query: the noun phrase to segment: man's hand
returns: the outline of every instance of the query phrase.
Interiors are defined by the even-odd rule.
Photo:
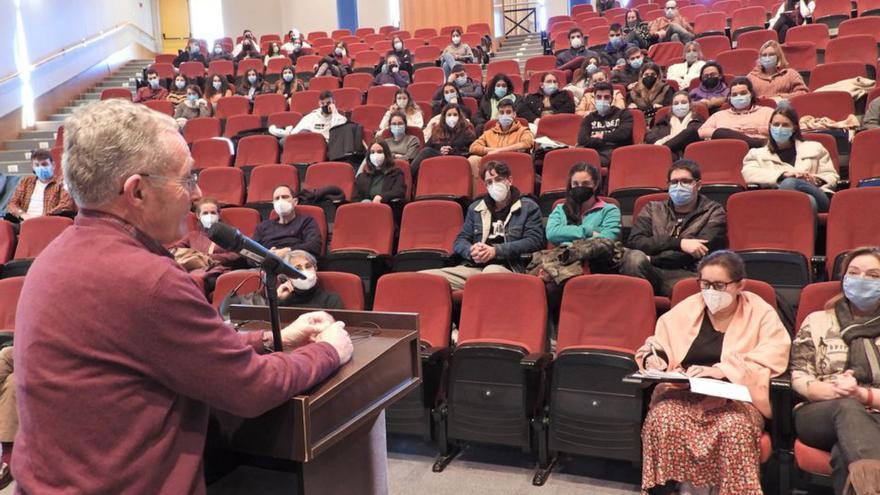
[[[398,112],[399,110],[399,108],[397,104],[395,103],[391,105],[389,111],[392,113]]]
[[[856,397],[859,387],[852,370],[846,370],[844,373],[835,377],[832,383],[835,392],[841,397]]]
[[[707,240],[701,239],[682,239],[680,242],[680,247],[682,251],[697,259],[704,257],[708,253]]]
[[[294,292],[294,288],[291,281],[289,280],[277,286],[277,295],[280,300],[283,300],[287,298]]]
[[[604,132],[595,132],[591,134],[592,139],[593,138],[602,139],[604,138]]]
[[[328,328],[335,321],[333,317],[327,313],[322,311],[317,311],[303,314],[281,331],[282,343],[282,349],[288,351],[314,341],[316,336]]]
[[[446,155],[447,155],[452,151],[452,147],[448,145],[444,145],[446,146],[442,146],[440,150],[441,154]]]
[[[349,335],[344,326],[344,322],[335,322],[317,335],[316,342],[326,342],[332,345],[337,352],[340,360],[340,365],[344,364],[351,359],[353,352],[353,345]]]
[[[280,257],[282,257],[289,253],[291,250],[291,248],[270,248],[270,252]]]

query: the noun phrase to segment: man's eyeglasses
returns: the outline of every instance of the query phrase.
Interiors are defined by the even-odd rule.
[[[677,186],[681,185],[685,186],[689,186],[693,185],[696,181],[693,179],[678,179],[676,180],[669,180],[668,182],[668,186],[672,187],[673,186]]]
[[[181,177],[173,176],[156,175],[145,173],[139,173],[138,175],[146,178],[164,180],[174,182],[184,187],[190,192],[196,189],[198,182],[198,173],[194,172],[189,175]]]
[[[740,280],[735,280],[727,282],[715,282],[699,279],[698,282],[701,290],[705,290],[712,289],[718,291],[722,291],[726,289],[729,285],[740,282]]]

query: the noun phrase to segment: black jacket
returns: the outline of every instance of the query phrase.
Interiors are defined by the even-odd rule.
[[[543,93],[530,93],[520,100],[517,109],[517,115],[524,118],[530,123],[541,117],[542,111],[544,110],[543,101],[544,97]],[[554,114],[565,113],[575,114],[575,106],[574,101],[570,93],[566,91],[560,90],[550,97],[551,108]]]
[[[598,151],[609,150],[614,148],[633,144],[633,120],[631,112],[627,109],[612,107],[607,115],[601,116],[597,111],[587,115],[582,122],[578,136],[578,146],[596,149]],[[605,132],[603,139],[591,137],[594,132]]]
[[[394,166],[384,172],[384,177],[380,194],[382,197],[382,203],[388,203],[393,200],[398,199],[403,199],[406,191],[406,186],[403,172],[398,167]],[[377,171],[372,174],[362,173],[356,178],[353,201],[357,202],[365,200],[372,200],[373,196],[371,196],[369,191],[373,181],[376,176],[383,173]]]
[[[348,122],[331,128],[328,142],[327,155],[329,160],[334,161],[336,160],[349,161],[348,159],[364,155],[365,149],[363,142],[363,127],[359,124],[352,122]]]
[[[200,62],[207,67],[208,63],[204,55],[200,52],[194,54],[186,50],[184,50],[179,52],[178,56],[174,59],[173,64],[175,67],[179,67],[180,64],[184,62]]]
[[[469,149],[471,144],[475,141],[476,137],[473,130],[469,127],[463,130],[453,134],[447,138],[441,139],[436,129],[432,134],[430,140],[426,143],[426,147],[439,151],[444,146],[451,146],[452,150],[448,155],[469,156]],[[442,122],[438,125],[444,125]]]
[[[626,243],[627,247],[640,250],[651,257],[651,263],[661,268],[694,270],[697,260],[681,250],[680,245],[682,239],[702,239],[708,241],[707,246],[710,252],[726,247],[726,212],[720,204],[700,194],[694,210],[678,221],[671,200],[663,201],[649,202],[641,211],[633,223],[632,229]]]

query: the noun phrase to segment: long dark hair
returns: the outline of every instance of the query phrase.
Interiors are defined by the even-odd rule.
[[[432,139],[440,142],[451,141],[454,136],[468,131],[470,125],[466,117],[462,106],[457,104],[447,104],[443,109],[441,113],[441,118],[439,124],[434,131],[432,135]],[[459,118],[455,127],[450,130],[445,122],[446,114],[453,109],[457,111]]]
[[[205,83],[204,94],[206,98],[211,98],[215,94],[219,93],[224,96],[229,88],[229,84],[225,75],[220,74],[216,73],[210,75],[207,79]],[[219,90],[215,90],[213,86],[213,82],[215,77],[219,78],[221,82],[221,87]]]
[[[486,86],[486,90],[484,94],[487,100],[498,99],[494,93],[496,84],[500,81],[506,82],[507,86],[507,94],[505,96],[514,94],[513,82],[508,75],[501,73],[496,73]]]
[[[574,201],[569,194],[572,187],[571,182],[574,175],[580,172],[587,172],[593,181],[594,195],[599,189],[601,185],[601,175],[598,169],[594,166],[585,162],[578,162],[573,165],[569,171],[568,178],[566,185],[566,197],[563,209],[569,224],[580,225],[582,221],[583,211],[581,211],[582,205]]]
[[[364,168],[363,172],[369,175],[372,175],[381,170],[386,170],[395,166],[394,156],[390,150],[388,143],[383,139],[377,139],[367,149],[366,165]],[[375,167],[368,156],[372,154],[371,150],[373,145],[379,145],[382,149],[385,157],[382,169]]]
[[[777,115],[781,115],[787,118],[792,124],[793,131],[792,138],[793,141],[804,141],[799,124],[799,119],[797,113],[791,105],[781,105],[776,108],[771,115],[768,125],[768,131],[772,124],[773,117]],[[778,144],[772,138],[768,140],[768,148],[772,153],[777,154],[779,150]]]

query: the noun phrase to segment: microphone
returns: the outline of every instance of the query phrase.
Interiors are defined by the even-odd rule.
[[[278,274],[282,274],[292,278],[301,279],[307,278],[305,274],[292,266],[265,247],[241,233],[238,229],[223,223],[217,222],[208,230],[208,237],[219,246],[227,250],[235,252],[262,265],[267,265]]]

